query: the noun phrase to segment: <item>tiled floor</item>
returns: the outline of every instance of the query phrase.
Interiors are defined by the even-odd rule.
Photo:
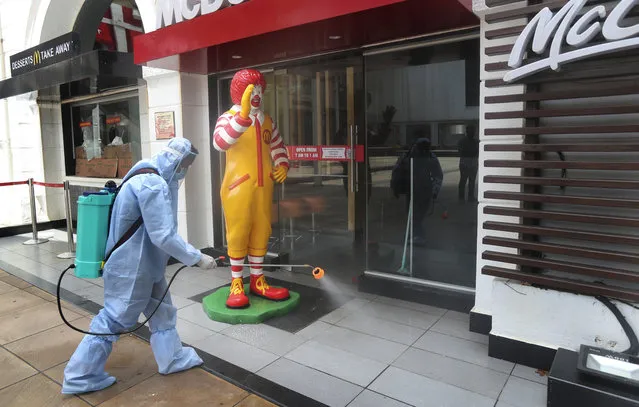
[[[429,306],[358,293],[353,286],[335,284],[336,295],[353,297],[348,302],[294,334],[269,325],[235,326],[211,321],[202,311],[200,303],[188,299],[227,283],[229,271],[223,268],[206,273],[196,269],[187,269],[178,276],[171,290],[174,302],[178,308],[178,330],[183,341],[224,360],[329,406],[461,406],[540,407],[546,405],[546,380],[532,369],[488,357],[487,337],[468,332],[468,315]],[[56,250],[64,246],[47,244],[26,248],[20,243],[27,238],[13,237],[0,240],[0,268],[9,264],[55,284],[62,268],[55,258]],[[100,280],[81,280],[68,275],[62,287],[101,305],[103,298]],[[19,300],[46,316],[40,319],[43,325],[52,320],[46,328],[54,329],[59,319],[46,302],[51,299],[26,287],[26,295]],[[48,369],[53,379],[60,359],[27,351],[39,340],[33,339],[22,344],[32,369]],[[3,283],[5,278],[16,282],[5,274],[0,280],[0,344],[9,343],[6,350],[11,351],[15,335],[5,332],[2,324],[10,323],[2,313],[2,295],[8,295],[8,303],[16,288]],[[145,388],[161,397],[174,397],[155,382],[157,378],[139,361],[139,375],[146,377]],[[277,278],[318,288],[316,280],[287,273],[276,273]],[[59,354],[75,340],[71,338],[51,342],[47,351]],[[19,321],[24,317],[18,311],[11,311],[11,322],[30,335],[38,335]],[[103,405],[123,405],[128,396],[126,391]],[[88,323],[87,317],[68,310],[78,325]],[[253,406],[254,399],[245,399],[240,406]],[[167,268],[167,276],[171,276],[180,265]],[[37,374],[26,368],[21,375]],[[148,400],[140,405],[153,405]],[[181,380],[174,379],[177,387]]]
[[[168,376],[159,375],[149,344],[132,336],[126,336],[115,344],[113,352],[106,365],[106,370],[119,380],[114,385],[102,391],[79,396],[66,396],[61,394],[61,383],[66,363],[83,336],[64,325],[52,312],[57,310],[51,295],[0,270],[0,330],[4,337],[0,350],[0,406],[9,407],[62,406],[66,407],[97,406],[113,407],[126,406],[156,406],[205,405],[251,407],[266,407],[274,405],[198,368]],[[65,304],[67,318],[83,330],[88,328],[90,318],[74,312],[75,306]]]

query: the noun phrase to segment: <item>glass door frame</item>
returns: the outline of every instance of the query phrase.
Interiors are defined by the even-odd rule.
[[[388,54],[395,52],[434,46],[443,44],[456,43],[468,40],[481,38],[479,30],[474,27],[473,28],[450,32],[441,37],[429,39],[421,39],[416,41],[396,42],[392,44],[382,45],[363,50],[362,54],[364,67],[364,88],[367,95],[369,91],[367,80],[366,69],[368,58],[375,55]],[[475,296],[476,291],[475,287],[472,287],[425,279],[388,272],[375,270],[369,262],[369,253],[367,250],[366,255],[366,268],[364,272],[364,276],[409,284],[419,285],[440,290]],[[366,239],[369,240],[370,205],[366,205]],[[369,145],[369,140],[366,136],[365,154],[368,159]],[[364,114],[366,124],[365,128],[368,131],[369,124],[367,118],[368,108]],[[412,256],[413,246],[411,241],[411,269],[412,267]],[[476,269],[472,271],[476,274]],[[372,188],[372,184],[368,187]]]
[[[258,70],[264,74],[272,73],[277,77],[279,71],[299,67],[303,67],[305,63],[314,64],[318,59],[329,58],[336,61],[359,60],[357,65],[345,69],[347,78],[347,108],[348,116],[346,120],[349,133],[348,144],[353,153],[351,159],[348,163],[348,185],[349,197],[348,201],[349,221],[348,230],[352,232],[354,247],[359,247],[359,243],[363,242],[366,236],[366,202],[365,198],[367,191],[366,178],[359,175],[365,171],[365,163],[357,163],[354,152],[356,144],[361,144],[366,152],[365,130],[365,110],[359,112],[355,111],[358,104],[356,100],[358,90],[364,91],[364,59],[361,50],[355,52],[348,50],[339,52],[319,55],[250,67]],[[223,92],[228,92],[228,88],[225,84],[239,69],[231,71],[223,72],[211,76],[211,80],[215,85],[208,88],[216,93],[210,96],[210,101],[215,99],[217,109],[210,109],[211,134],[214,128],[217,117],[230,107],[223,105]],[[220,159],[212,160],[213,174],[219,174],[218,179],[212,180],[212,188],[218,188],[224,175],[225,165],[225,157],[220,153]],[[215,223],[220,229],[220,233],[214,234],[221,237],[222,248],[227,248],[225,218],[221,205],[219,205],[219,215],[214,214]],[[269,252],[266,256],[275,257],[282,253]],[[283,231],[273,231],[273,237],[278,233],[281,240]],[[213,192],[214,199],[219,200],[219,193]],[[281,200],[281,194],[276,194],[276,201]],[[268,85],[274,86],[275,82]]]

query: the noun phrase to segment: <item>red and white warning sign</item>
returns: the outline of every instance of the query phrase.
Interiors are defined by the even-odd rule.
[[[290,161],[351,161],[353,149],[348,146],[287,146],[289,158]],[[364,161],[364,145],[357,145],[354,150],[355,157],[355,161],[360,162]]]

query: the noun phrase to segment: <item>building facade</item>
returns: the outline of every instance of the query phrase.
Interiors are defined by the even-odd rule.
[[[303,1],[297,0],[157,1],[5,0],[0,2],[3,69],[0,149],[3,180],[70,181],[78,194],[119,176],[129,161],[149,157],[173,137],[187,137],[201,152],[180,193],[179,214],[180,232],[197,247],[225,251],[225,226],[219,195],[225,159],[210,144],[216,119],[232,105],[228,90],[233,73],[245,67],[260,69],[266,78],[265,109],[274,117],[287,145],[292,166],[287,183],[275,192],[273,234],[269,248],[270,262],[317,263],[336,276],[337,283],[400,298],[471,311],[471,330],[491,335],[490,354],[546,369],[556,347],[577,348],[582,342],[617,349],[628,345],[623,330],[593,294],[636,302],[635,256],[610,244],[635,245],[634,233],[616,229],[635,227],[633,165],[626,154],[634,152],[636,108],[633,49],[563,65],[561,73],[552,68],[526,72],[526,65],[544,63],[523,54],[530,49],[521,35],[531,20],[549,24],[550,39],[537,52],[545,58],[555,31],[564,30],[571,45],[601,40],[599,32],[584,31],[597,16],[633,2],[613,1],[595,12],[572,10],[579,1],[553,2],[548,12],[566,13],[565,24],[588,12],[579,25],[557,27],[533,17],[546,6],[545,2],[421,0]],[[71,33],[77,34],[81,50],[62,63],[71,65],[57,82],[32,87],[22,74],[11,78],[11,57]],[[18,189],[2,203],[2,226],[30,223],[27,192]],[[39,222],[65,218],[61,192],[37,190]],[[427,171],[413,153],[423,139],[432,147]],[[125,137],[129,155],[107,152],[116,137]],[[638,311],[623,304],[627,319],[637,328]],[[92,72],[86,54],[94,52],[101,68]],[[522,60],[512,46],[522,37]],[[627,40],[633,34],[622,29],[612,33]],[[427,199],[419,199],[420,191],[429,191]]]
[[[634,331],[639,328],[639,315],[634,304],[637,300],[637,269],[634,261],[637,211],[636,198],[637,98],[635,61],[639,54],[637,35],[636,1],[561,1],[557,2],[484,0],[474,2],[474,10],[481,19],[481,137],[479,183],[481,200],[478,212],[477,285],[474,313],[477,328],[490,334],[490,355],[548,368],[558,347],[576,350],[583,344],[621,351],[628,348],[629,340],[620,323],[598,298],[611,297]]]

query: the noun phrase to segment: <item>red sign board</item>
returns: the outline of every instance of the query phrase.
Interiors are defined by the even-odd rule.
[[[318,146],[308,145],[306,146],[287,146],[289,158],[290,161],[338,161],[336,162],[349,161],[352,159],[352,150],[350,146]],[[354,152],[354,158],[356,162],[364,162],[364,145],[356,145]]]
[[[107,117],[106,122],[107,125],[116,124],[121,122],[121,120],[120,116],[110,116],[112,117]]]

